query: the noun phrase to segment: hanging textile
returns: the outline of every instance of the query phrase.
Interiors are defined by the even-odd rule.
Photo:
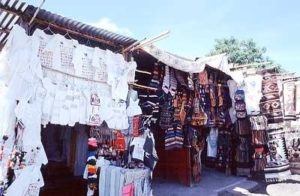
[[[250,175],[250,168],[252,167],[251,158],[251,154],[250,150],[251,148],[251,124],[249,119],[247,118],[243,118],[245,119],[238,119],[235,126],[237,135],[238,137],[238,141],[237,145],[235,158],[237,165],[237,175],[242,176],[246,176]]]
[[[287,158],[287,151],[285,143],[283,124],[283,115],[282,106],[280,98],[280,91],[278,77],[274,74],[274,70],[266,70],[262,73],[263,75],[262,88],[262,92],[263,96],[260,102],[261,113],[265,115],[268,120],[268,126],[267,130],[268,138],[268,144],[269,154],[267,157],[267,162],[266,166],[264,170],[266,182],[279,182],[287,179],[291,173],[289,169],[289,164]]]
[[[280,99],[279,90],[277,82],[277,78],[276,75],[273,75],[269,73],[265,73],[263,76],[262,87],[262,92],[263,96],[260,102],[260,107],[262,114],[263,114],[267,117],[268,121],[268,123],[279,123],[283,122],[283,116],[281,104]]]
[[[245,97],[246,109],[248,114],[251,114],[251,112],[260,112],[259,103],[262,96],[261,90],[262,82],[262,76],[260,75],[250,75],[244,79],[245,86],[244,89],[245,93]]]
[[[290,81],[290,80],[288,81],[284,81],[283,84],[283,109],[284,119],[287,120],[295,120],[296,118],[296,99],[295,94],[296,90],[295,81]]]

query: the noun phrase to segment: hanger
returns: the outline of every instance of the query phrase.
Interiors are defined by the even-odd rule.
[[[41,30],[44,31],[46,34],[46,31],[49,31],[53,36],[55,34],[51,29],[49,25],[48,23],[48,25],[45,29]]]
[[[92,47],[92,45],[89,38],[88,37],[86,44],[87,46]]]
[[[68,29],[64,35],[65,38],[69,39],[73,39],[70,35]]]

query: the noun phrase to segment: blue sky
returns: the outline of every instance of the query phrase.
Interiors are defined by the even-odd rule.
[[[267,48],[267,55],[289,71],[294,72],[300,75],[300,7],[300,1],[294,0],[281,1],[279,0],[251,0],[246,1],[238,0],[154,0],[147,1],[133,0],[47,0],[43,8],[61,15],[101,27],[139,39],[156,35],[165,30],[170,30],[171,33],[169,37],[155,44],[161,48],[179,55],[193,58],[197,56],[203,56],[208,53],[213,48],[215,39],[233,36],[239,39],[246,39],[253,38],[256,43]],[[33,5],[39,5],[40,0],[26,0]]]

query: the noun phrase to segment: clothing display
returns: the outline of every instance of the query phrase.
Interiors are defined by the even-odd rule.
[[[149,178],[150,176],[150,171],[147,169],[125,169],[113,166],[103,166],[102,168],[101,166],[101,171],[99,183],[99,196],[107,196],[116,196],[123,195],[124,192],[128,192],[125,190],[128,189],[128,185],[130,185],[131,189],[133,189],[134,194],[132,195],[140,196],[144,196],[149,195],[151,191]]]
[[[58,34],[52,35],[48,35],[40,30],[36,30],[32,36],[27,36],[24,30],[16,25],[15,29],[16,33],[10,34],[12,36],[16,35],[26,37],[26,45],[22,42],[14,42],[12,37],[8,44],[15,43],[11,51],[9,45],[7,45],[6,53],[19,51],[23,59],[12,57],[10,61],[6,61],[6,56],[2,57],[4,62],[8,62],[2,66],[5,68],[11,65],[9,79],[5,79],[8,86],[7,97],[11,97],[17,100],[25,96],[33,86],[37,83],[39,79],[43,79],[43,87],[45,90],[45,95],[42,112],[42,121],[45,127],[48,123],[73,126],[78,122],[85,124],[98,125],[105,119],[112,128],[123,129],[128,128],[126,113],[126,105],[120,104],[127,99],[128,87],[128,82],[133,80],[136,64],[134,61],[126,62],[123,57],[108,50],[102,50],[80,45],[76,40],[69,40]],[[106,110],[108,106],[113,111],[114,115],[118,113],[122,120],[118,121],[112,119],[100,111],[102,106]],[[99,81],[101,84],[96,86],[97,81],[92,83],[85,80]],[[91,101],[95,101],[95,94],[100,99],[97,103]],[[103,105],[101,105],[103,96],[108,100],[103,101]],[[112,65],[106,68],[108,63]],[[22,64],[22,68],[17,67]],[[84,102],[84,106],[79,104]],[[98,70],[101,69],[101,74]],[[26,70],[20,71],[22,69]]]
[[[97,189],[97,169],[94,163],[97,159],[97,152],[90,148],[97,148],[98,143],[104,143],[111,146],[114,140],[114,150],[124,153],[126,141],[120,130],[125,130],[129,128],[129,117],[133,117],[133,130],[138,129],[136,136],[144,134],[140,126],[137,116],[142,114],[137,94],[130,97],[127,103],[127,97],[129,90],[128,82],[135,82],[135,72],[137,65],[133,59],[128,63],[123,56],[108,50],[90,47],[80,44],[75,40],[66,38],[58,34],[46,34],[43,30],[36,29],[30,37],[21,26],[15,25],[0,55],[1,69],[0,80],[4,85],[1,94],[1,114],[2,118],[1,131],[1,158],[0,162],[1,170],[1,182],[7,195],[38,195],[40,188],[44,185],[40,170],[42,164],[46,165],[48,161],[41,139],[41,124],[45,127],[49,124],[74,127],[78,123],[98,127],[104,122],[112,129],[119,130],[112,134],[98,133],[96,129],[92,131],[96,137],[89,142],[88,163],[87,168],[88,174],[87,178],[89,194]],[[153,155],[152,151],[148,155],[147,160],[153,170],[158,159],[157,155]],[[27,177],[30,172],[34,173],[32,180]],[[25,185],[17,191],[15,187],[21,187],[20,182]],[[31,156],[34,151],[35,155]],[[29,179],[25,182],[25,178]]]
[[[158,160],[155,147],[155,143],[153,135],[150,130],[146,130],[143,135],[140,135],[136,137],[124,136],[121,131],[109,129],[105,122],[99,127],[91,127],[90,132],[90,137],[88,140],[88,156],[84,173],[84,177],[87,181],[88,188],[87,195],[94,195],[94,192],[99,189],[99,195],[119,195],[125,190],[127,185],[132,183],[134,187],[135,195],[149,195],[151,190],[150,183],[150,176],[152,171],[153,171]]]

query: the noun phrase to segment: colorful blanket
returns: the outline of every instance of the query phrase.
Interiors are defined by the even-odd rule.
[[[268,143],[269,151],[269,156],[267,156],[267,164],[264,170],[266,183],[267,182],[280,182],[286,180],[290,177],[291,173],[289,166],[289,163],[287,159],[287,152],[284,135],[284,131],[282,127],[272,127],[272,129],[269,129],[268,132],[269,141]]]
[[[269,73],[265,73],[263,76],[262,87],[262,92],[263,96],[260,102],[260,107],[262,114],[263,114],[267,117],[269,125],[271,123],[279,123],[283,122],[283,115],[282,110],[279,93],[279,90],[277,82],[277,77]]]

